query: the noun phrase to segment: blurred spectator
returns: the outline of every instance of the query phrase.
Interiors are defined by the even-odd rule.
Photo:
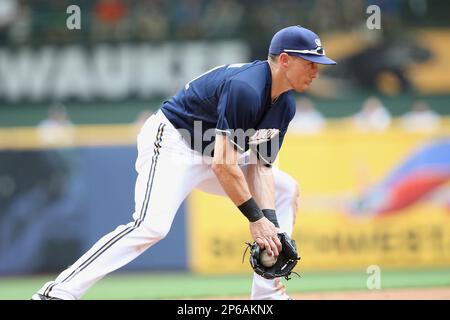
[[[318,133],[325,127],[326,121],[323,115],[319,111],[315,109],[313,102],[308,98],[304,97],[299,97],[296,102],[296,113],[294,117],[289,126],[289,129],[293,132],[307,134],[313,134]]]
[[[269,43],[273,34],[273,24],[276,19],[274,10],[267,4],[267,0],[261,0],[256,7],[253,1],[249,0],[242,2],[245,7],[245,19],[243,19],[242,37],[249,46],[250,52],[249,60],[263,59],[267,59],[267,46],[263,44]]]
[[[13,24],[11,25],[10,32],[10,38],[13,43],[26,43],[29,39],[31,35],[32,25],[32,11],[30,5],[24,0],[19,1],[19,8],[18,13],[14,20]]]
[[[342,4],[340,6],[342,14],[342,22],[339,28],[343,28],[345,27],[349,29],[355,29],[366,28],[366,24],[365,24],[367,17],[365,4],[363,0],[342,0]]]
[[[134,8],[134,13],[133,17],[135,22],[136,37],[138,40],[151,41],[166,40],[169,35],[169,23],[165,6],[163,0],[143,0],[137,2]]]
[[[8,40],[9,36],[9,32],[12,25],[18,13],[19,6],[18,5],[17,0],[0,0],[0,45],[4,43]]]
[[[418,18],[422,18],[427,15],[428,7],[429,5],[427,0],[409,0],[408,3],[408,5],[413,15],[414,16]]]
[[[389,112],[378,98],[373,96],[366,99],[363,104],[361,111],[354,115],[352,118],[354,125],[358,130],[366,132],[369,131],[376,131],[380,132],[386,130],[390,126],[391,120],[391,116]]]
[[[97,0],[93,7],[92,12],[94,20],[92,21],[93,25],[92,32],[95,40],[126,40],[129,36],[129,29],[127,17],[128,7],[124,0]]]
[[[10,29],[19,19],[21,27],[14,31],[18,34],[16,42],[23,43],[30,19],[33,24],[30,31],[34,34],[27,39],[37,44],[52,42],[78,42],[85,39],[127,41],[133,36],[139,40],[182,39],[226,38],[234,37],[252,41],[250,45],[258,45],[257,41],[264,43],[278,29],[287,25],[304,25],[318,31],[334,32],[347,31],[358,28],[360,32],[366,31],[365,36],[376,37],[384,35],[395,41],[402,38],[410,26],[422,26],[424,20],[428,25],[447,26],[449,21],[445,15],[450,6],[446,1],[410,0],[315,0],[308,1],[288,0],[277,1],[263,0],[258,1],[246,0],[176,0],[172,1],[156,0],[83,0],[79,1],[59,0],[0,0],[0,40],[10,40]],[[65,28],[66,8],[71,4],[77,4],[81,7],[83,32],[70,32]],[[380,6],[382,19],[382,28],[377,32],[367,29],[366,22],[368,16],[365,9],[370,5]],[[265,52],[259,52],[260,48],[256,47],[254,57],[260,58]],[[23,9],[18,10],[19,5],[28,12],[22,18]]]
[[[223,38],[236,37],[238,33],[243,16],[244,10],[243,6],[238,2],[234,0],[218,0],[209,2],[206,8],[205,17],[203,20],[203,26],[205,37],[212,38]]]
[[[72,144],[74,141],[74,137],[75,131],[73,125],[68,116],[66,110],[65,106],[62,104],[55,104],[49,107],[48,113],[48,117],[42,121],[38,125],[38,133],[40,138],[43,143],[51,145],[60,144]]]
[[[203,9],[201,1],[197,0],[181,0],[174,10],[173,25],[174,31],[174,35],[176,39],[186,39],[190,40],[194,39],[198,39],[202,37],[200,22],[203,17]]]
[[[339,6],[336,0],[315,0],[314,3],[314,7],[311,13],[311,24],[315,25],[314,29],[319,33],[323,32],[327,30],[337,29],[340,23],[339,14]]]
[[[419,100],[413,103],[411,110],[405,114],[401,118],[401,124],[403,129],[407,131],[427,132],[435,130],[439,127],[440,123],[440,115],[434,111],[430,108],[427,102]]]
[[[70,42],[72,37],[75,33],[67,29],[66,24],[67,15],[66,12],[67,4],[60,0],[48,0],[46,2],[47,8],[44,7],[45,12],[42,13],[42,17],[41,24],[45,25],[43,26],[45,31],[44,33],[47,41],[60,43],[63,42]]]

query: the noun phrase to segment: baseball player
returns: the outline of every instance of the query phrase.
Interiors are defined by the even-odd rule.
[[[318,75],[318,64],[336,64],[326,56],[319,38],[314,32],[299,26],[291,26],[278,31],[271,40],[268,60],[249,63],[219,66],[192,80],[170,99],[164,102],[160,110],[146,121],[137,138],[138,157],[136,161],[137,179],[135,189],[135,210],[131,223],[118,226],[115,230],[104,236],[88,251],[54,280],[47,283],[33,296],[33,300],[78,299],[97,281],[109,273],[125,265],[166,236],[169,231],[178,208],[191,190],[198,187],[205,191],[228,196],[238,209],[248,220],[250,233],[254,241],[271,255],[277,256],[282,249],[277,233],[281,231],[291,234],[298,190],[295,180],[272,166],[295,111],[294,91],[303,93]],[[289,299],[278,279],[265,279],[254,273],[251,299]]]

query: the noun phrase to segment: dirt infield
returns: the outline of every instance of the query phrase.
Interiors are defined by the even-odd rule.
[[[415,289],[390,289],[366,291],[323,292],[309,293],[302,293],[290,295],[296,300],[450,300],[450,288],[419,288]],[[244,300],[248,299],[248,297],[223,297],[205,298],[207,299],[222,300],[236,300],[234,299]]]

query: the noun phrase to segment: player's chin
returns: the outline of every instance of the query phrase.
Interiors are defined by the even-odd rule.
[[[295,91],[301,93],[305,92],[310,86],[310,83],[303,83],[305,84],[301,84],[295,88]]]

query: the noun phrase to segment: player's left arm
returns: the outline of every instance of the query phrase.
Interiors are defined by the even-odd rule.
[[[262,210],[266,218],[270,220],[279,229],[275,208],[275,183],[272,168],[273,164],[281,146],[286,130],[270,129],[259,129],[256,133],[250,140],[250,163],[247,168],[247,172],[246,177],[250,192],[259,206]]]
[[[262,210],[267,219],[273,223],[275,227],[279,228],[278,222],[276,217],[275,208],[275,183],[272,168],[256,159],[256,163],[252,163],[247,166],[246,178],[250,192],[258,205]]]
[[[255,200],[261,208],[271,209],[275,209],[275,186],[272,168],[265,165],[259,161],[255,161],[257,162],[248,165],[247,174],[246,176],[250,191]]]
[[[223,189],[228,196],[250,221],[250,231],[253,238],[258,245],[268,250],[269,255],[278,256],[282,244],[277,236],[277,230],[257,205],[252,197],[244,174],[238,164],[238,152],[233,148],[226,135],[218,134],[216,136],[212,169]],[[254,203],[254,206],[249,207],[249,203]]]

